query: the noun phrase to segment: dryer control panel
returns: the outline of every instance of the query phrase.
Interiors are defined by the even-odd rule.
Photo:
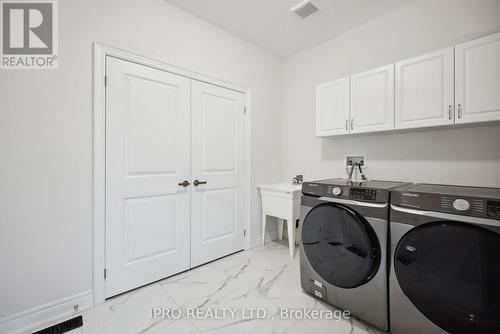
[[[409,187],[392,192],[391,203],[400,206],[428,211],[447,213],[481,218],[500,219],[500,189],[494,188],[487,188],[422,184],[421,184],[416,184]]]
[[[446,196],[441,196],[441,208],[448,212],[454,212],[452,213],[458,212],[466,214],[474,213],[474,212],[480,215],[484,212],[485,205],[485,201],[481,199],[470,199],[458,198]]]

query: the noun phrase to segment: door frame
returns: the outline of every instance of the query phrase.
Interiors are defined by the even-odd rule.
[[[106,57],[110,56],[171,73],[236,91],[244,94],[245,111],[244,124],[244,192],[243,207],[245,236],[244,241],[244,249],[250,249],[250,243],[251,177],[251,89],[234,84],[150,58],[97,42],[93,42],[93,169],[93,197],[92,201],[93,213],[93,295],[94,307],[105,302],[105,280],[104,275],[106,254],[105,249],[105,165],[105,135],[106,131],[105,122],[106,103],[105,92]]]

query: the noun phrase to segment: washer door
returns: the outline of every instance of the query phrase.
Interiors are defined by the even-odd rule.
[[[302,229],[302,241],[304,252],[313,269],[326,281],[335,286],[343,288],[353,288],[366,283],[375,275],[379,267],[381,254],[378,239],[374,231],[367,221],[356,212],[346,207],[336,204],[328,203],[319,205],[311,209],[304,219]]]
[[[500,236],[490,230],[469,224],[450,222],[436,222],[422,225],[411,230],[400,240],[395,251],[394,264],[395,274],[401,289],[422,314],[444,330],[451,333],[500,333]]]

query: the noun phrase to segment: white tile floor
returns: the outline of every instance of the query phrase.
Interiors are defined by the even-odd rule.
[[[353,318],[339,321],[328,319],[317,320],[277,319],[281,308],[304,308],[322,310],[335,310],[334,308],[321,302],[301,290],[299,275],[299,254],[290,260],[288,249],[284,244],[273,242],[258,248],[238,253],[111,299],[96,308],[83,312],[84,326],[70,334],[127,333],[146,333],[150,334],[171,333],[179,334],[186,333],[251,333],[255,334],[268,333],[305,333],[309,334],[326,333],[381,333],[366,324]],[[190,308],[199,308],[207,310],[237,309],[234,318],[228,316],[223,319],[196,319],[184,316],[178,320],[151,318],[151,307],[170,308],[179,307],[185,311]],[[268,312],[266,319],[248,318],[251,307],[262,308]],[[242,313],[244,309],[248,313],[246,318]]]

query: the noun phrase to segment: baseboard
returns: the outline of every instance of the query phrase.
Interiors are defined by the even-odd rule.
[[[255,235],[251,237],[250,244],[250,248],[254,248],[259,246],[262,245],[262,236],[260,235]],[[274,240],[278,239],[278,231],[271,231],[266,233],[266,237],[265,241],[266,243]]]
[[[0,333],[10,333],[14,334],[30,332],[34,330],[42,329],[53,324],[63,320],[68,317],[78,314],[80,312],[93,307],[93,295],[91,290],[54,301],[41,306],[30,309],[2,319],[0,319]],[[75,305],[79,305],[76,311],[75,309]]]

